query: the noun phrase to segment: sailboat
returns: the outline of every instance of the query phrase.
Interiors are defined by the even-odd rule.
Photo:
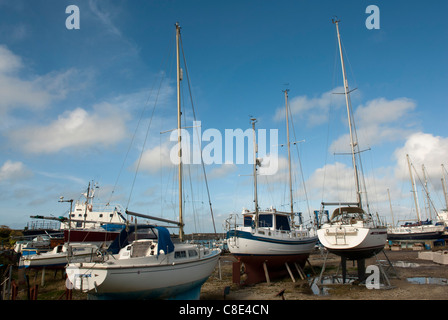
[[[396,227],[392,227],[388,228],[387,235],[388,240],[432,240],[439,239],[443,238],[443,234],[445,230],[445,226],[443,221],[439,221],[434,224],[431,220],[422,221],[420,218],[419,208],[419,204],[417,192],[415,185],[415,181],[414,177],[412,173],[411,162],[408,153],[406,156],[411,180],[414,200],[416,210],[416,214],[417,222],[407,222],[403,225]],[[429,194],[425,184],[425,189],[428,199],[428,203],[430,202],[429,198]],[[438,215],[439,220],[442,215]]]
[[[179,221],[174,221],[148,216],[134,212],[126,211],[127,214],[177,224],[179,228],[179,243],[173,243],[168,228],[154,225],[128,225],[113,242],[106,253],[99,256],[99,261],[91,263],[78,263],[68,264],[67,273],[75,289],[79,289],[89,293],[89,298],[94,299],[199,299],[201,287],[211,274],[216,266],[221,253],[221,249],[209,249],[197,244],[183,242],[184,227],[183,218],[182,183],[182,161],[179,161]],[[177,76],[178,134],[179,158],[181,154],[181,117],[180,90],[181,73],[179,53],[180,27],[176,22]]]
[[[356,190],[357,201],[344,203],[340,202],[322,202],[321,212],[324,212],[325,205],[330,206],[338,206],[333,212],[330,220],[321,225],[317,232],[320,243],[330,252],[349,260],[359,260],[368,258],[384,249],[387,239],[387,227],[379,225],[374,220],[370,212],[364,211],[362,202],[358,168],[358,163],[360,156],[359,146],[356,140],[356,135],[351,112],[350,92],[347,81],[338,24],[339,20],[332,19],[336,26],[342,69],[344,87],[349,129],[352,160]],[[367,203],[367,211],[369,207]]]
[[[19,268],[31,268],[35,269],[42,268],[52,268],[54,269],[63,268],[70,262],[75,262],[91,261],[94,254],[98,251],[99,247],[96,244],[80,243],[75,244],[66,243],[62,244],[59,244],[50,251],[46,252],[36,252],[36,254],[22,255],[19,262]]]
[[[290,202],[290,212],[281,212],[272,207],[267,210],[260,210],[258,205],[257,182],[257,167],[261,164],[257,156],[257,151],[255,127],[256,119],[251,119],[254,138],[254,164],[253,168],[254,188],[254,198],[255,208],[251,211],[244,209],[242,213],[243,225],[236,224],[236,217],[230,217],[226,222],[227,233],[226,237],[229,250],[244,266],[247,277],[244,283],[251,284],[266,281],[278,274],[282,274],[285,270],[289,270],[289,264],[303,267],[317,242],[317,236],[301,225],[297,226],[294,221],[293,195],[292,188],[289,131],[287,93],[286,89],[285,94],[288,156],[289,168]]]

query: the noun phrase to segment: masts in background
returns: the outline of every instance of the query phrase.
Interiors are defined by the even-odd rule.
[[[416,209],[417,221],[420,221],[419,206],[418,199],[415,187],[415,181],[412,172],[410,160],[408,154],[406,154],[406,156],[408,164],[411,180],[412,187],[414,198],[415,205]]]
[[[392,226],[395,226],[394,217],[392,207],[390,195],[389,189],[387,189],[387,190],[389,201],[390,208],[391,212],[392,220]]]
[[[442,177],[441,182],[442,180],[442,185],[444,196],[446,207],[447,212],[448,210],[448,194],[446,188],[446,182],[445,173],[446,169],[445,169],[443,164],[441,164],[442,170]]]

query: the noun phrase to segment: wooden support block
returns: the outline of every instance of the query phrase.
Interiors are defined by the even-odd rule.
[[[287,262],[285,262],[285,265],[290,276],[293,282],[296,282],[294,277]]]
[[[268,271],[267,267],[266,262],[263,262],[263,268],[265,273],[266,281],[269,285],[270,284],[270,280]]]

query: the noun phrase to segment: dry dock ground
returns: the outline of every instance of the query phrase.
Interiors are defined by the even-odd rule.
[[[201,293],[201,300],[239,300],[243,301],[266,300],[403,300],[448,300],[448,265],[438,264],[430,260],[423,260],[418,258],[418,251],[406,250],[396,251],[386,250],[384,251],[394,267],[389,269],[388,273],[391,286],[387,287],[382,285],[380,289],[368,289],[365,285],[354,282],[347,284],[326,284],[318,286],[322,291],[316,291],[316,286],[311,286],[312,280],[319,276],[324,262],[324,255],[319,251],[314,252],[309,259],[312,268],[307,264],[304,270],[308,278],[302,281],[295,269],[291,268],[294,273],[295,283],[287,273],[283,279],[271,279],[270,284],[264,283],[249,286],[232,283],[232,263],[236,260],[230,255],[222,255],[220,262],[220,268],[216,268],[209,280],[203,285]],[[50,270],[46,272],[44,285],[42,281],[41,273],[31,270],[27,272],[29,279],[29,288],[38,285],[37,300],[63,300],[67,298],[64,278],[60,270],[57,274]],[[326,267],[321,277],[326,281],[332,277],[341,279],[340,258],[336,256],[329,254],[326,260]],[[15,278],[19,285],[16,300],[26,300],[30,299],[26,284],[16,279],[23,279],[23,275]],[[428,281],[442,279],[436,284],[422,284],[409,282],[409,278],[428,279]],[[347,261],[347,267],[349,275],[356,276],[357,268],[351,261]],[[73,291],[71,299],[76,300],[85,300],[87,295],[78,291]],[[366,260],[365,266],[378,264],[375,258]],[[385,256],[381,252],[378,257],[382,264],[386,262]],[[283,296],[277,295],[283,291]],[[384,284],[384,278],[380,282]]]
[[[271,280],[271,284],[261,283],[250,286],[232,284],[232,262],[237,260],[230,256],[223,256],[221,260],[221,277],[218,269],[204,285],[201,292],[201,300],[279,300],[283,299],[288,300],[444,300],[448,299],[448,265],[443,265],[427,260],[418,259],[418,251],[406,250],[397,251],[385,250],[387,256],[394,267],[389,269],[386,257],[382,252],[377,255],[378,259],[383,267],[387,272],[390,286],[381,285],[380,289],[368,289],[365,285],[354,282],[347,284],[330,284],[320,285],[321,291],[311,290],[312,279],[319,276],[324,260],[324,255],[318,251],[312,254],[309,260],[312,267],[306,266],[304,271],[308,276],[308,280],[302,280],[297,272],[294,272],[295,283],[288,275],[281,279]],[[326,264],[322,279],[328,279],[332,276],[341,279],[340,258],[334,255],[328,254]],[[356,262],[347,261],[348,274],[354,278],[357,274]],[[365,260],[366,266],[378,264],[377,259],[373,258]],[[438,284],[423,283],[438,280]],[[381,284],[387,284],[385,279],[381,277]],[[414,278],[420,282],[411,282]],[[283,292],[283,297],[277,293]]]

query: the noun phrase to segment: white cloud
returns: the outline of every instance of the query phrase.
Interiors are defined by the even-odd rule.
[[[211,179],[217,179],[222,178],[237,171],[237,166],[233,163],[224,163],[218,167],[211,170],[208,174],[207,176]]]
[[[111,17],[111,13],[104,10],[98,8],[98,5],[99,1],[91,0],[89,0],[89,7],[90,9],[101,22],[106,26],[108,31],[117,36],[121,37],[122,35],[121,31],[118,29],[112,21]]]
[[[8,181],[20,179],[28,177],[32,175],[31,171],[27,168],[25,166],[22,162],[14,162],[10,160],[7,160],[0,169],[0,181],[4,181],[8,180]]]
[[[148,149],[143,152],[140,163],[139,169],[151,173],[157,173],[160,169],[168,167],[173,167],[174,165],[170,158],[171,147],[170,149],[166,144],[161,146],[157,146],[151,149]],[[134,169],[138,164],[138,159],[134,164]]]
[[[403,140],[413,132],[408,120],[411,113],[416,107],[416,103],[408,98],[399,98],[392,100],[388,100],[384,98],[378,98],[368,102],[364,105],[360,105],[356,110],[354,115],[358,140],[362,149],[375,145],[393,141]],[[346,120],[344,121],[347,126],[347,133],[341,136],[333,142],[329,149],[333,152],[350,152],[350,140],[348,132],[348,125]]]
[[[290,111],[292,115],[305,120],[304,123],[309,126],[319,125],[328,121],[329,109],[332,105],[337,106],[342,106],[345,100],[343,95],[335,94],[341,92],[342,88],[336,88],[322,94],[318,97],[312,98],[305,96],[297,96],[289,99]],[[277,122],[285,119],[285,107],[281,107],[276,110],[276,113],[274,118]]]
[[[62,72],[54,72],[41,76],[28,75],[27,79],[19,76],[19,74],[25,67],[21,58],[8,49],[5,45],[0,45],[0,115],[4,116],[11,110],[19,108],[40,111],[50,106],[50,104],[56,100],[65,98],[69,91],[77,89],[85,83],[89,75],[86,73],[80,72],[74,69],[70,69]],[[82,77],[83,81],[77,81]]]
[[[2,45],[0,45],[0,73],[4,74],[7,73],[15,72],[22,68],[23,66],[22,59],[19,57],[13,54],[6,46]]]
[[[49,124],[40,126],[30,126],[14,131],[10,134],[11,139],[25,151],[31,153],[53,153],[67,148],[76,147],[101,146],[108,146],[123,139],[126,133],[125,124],[125,117],[112,105],[105,103],[95,106],[93,111],[89,112],[81,108],[65,112]]]
[[[394,156],[397,162],[396,177],[402,179],[410,179],[409,171],[406,156],[408,154],[413,165],[421,177],[423,176],[422,165],[424,165],[428,178],[438,183],[442,177],[442,170],[441,165],[444,164],[447,169],[448,155],[448,138],[446,137],[435,136],[431,134],[420,132],[418,132],[411,135],[406,141],[403,147],[398,149],[394,152]]]

